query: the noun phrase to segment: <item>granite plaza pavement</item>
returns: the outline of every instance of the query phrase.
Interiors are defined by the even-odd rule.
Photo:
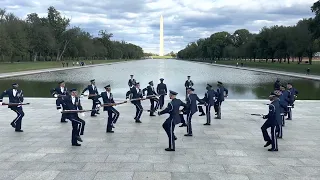
[[[293,111],[293,121],[287,121],[284,130],[284,138],[279,140],[279,152],[269,152],[263,147],[264,143],[260,129],[264,121],[261,117],[251,116],[250,113],[265,113],[269,110],[265,104],[268,100],[226,100],[223,104],[223,115],[221,120],[213,119],[212,126],[203,126],[206,117],[193,116],[193,137],[183,137],[187,129],[176,127],[176,152],[163,151],[168,145],[168,138],[161,126],[167,115],[153,117],[149,117],[147,111],[143,113],[141,124],[135,124],[133,118],[135,107],[131,104],[126,104],[116,107],[121,114],[113,134],[105,134],[105,118],[107,114],[103,113],[96,118],[91,118],[89,114],[84,118],[87,122],[82,147],[71,147],[71,123],[60,124],[60,114],[55,108],[55,99],[26,98],[25,103],[30,101],[31,105],[23,107],[26,114],[23,121],[23,133],[16,133],[9,123],[16,115],[5,106],[0,107],[0,179],[7,180],[93,180],[188,180],[233,179],[238,180],[305,179],[319,179],[320,175],[320,125],[319,121],[320,109],[320,101],[296,101],[296,107]],[[84,108],[91,108],[91,101],[84,99],[82,101]],[[145,101],[143,105],[146,110],[149,106],[149,101]]]

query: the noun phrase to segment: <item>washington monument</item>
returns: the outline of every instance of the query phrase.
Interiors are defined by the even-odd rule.
[[[159,56],[164,56],[164,44],[163,29],[163,17],[161,14],[160,21],[160,43]]]

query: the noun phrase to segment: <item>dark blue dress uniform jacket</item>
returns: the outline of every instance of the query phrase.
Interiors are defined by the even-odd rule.
[[[200,99],[197,95],[198,94],[190,94],[187,99],[187,112],[191,112],[193,114],[198,111],[198,108],[197,101],[201,103],[204,103],[204,101]]]
[[[103,100],[104,104],[108,104],[115,103],[115,101],[114,101],[112,93],[110,93],[110,97],[108,97],[107,92],[102,92],[100,96],[98,97],[101,97]],[[108,107],[109,106],[105,106],[104,109],[104,111],[108,111],[112,106]]]
[[[173,99],[170,103],[169,101],[167,108],[160,112],[159,113],[160,115],[168,113],[170,114],[169,118],[172,120],[173,120],[174,125],[181,123],[181,119],[179,114],[180,112],[180,106],[182,106],[187,109],[187,105],[179,99]]]
[[[9,99],[9,103],[23,103],[24,99],[23,95],[23,91],[18,89],[15,97],[13,94],[13,89],[9,89],[7,90],[6,90],[3,92],[2,93],[0,96],[0,102],[3,102],[3,98],[6,94],[7,95]],[[8,108],[16,107],[18,106],[11,106]]]

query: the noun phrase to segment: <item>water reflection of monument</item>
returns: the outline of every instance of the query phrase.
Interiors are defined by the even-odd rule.
[[[159,56],[164,56],[164,40],[163,29],[164,31],[163,24],[163,17],[161,14],[160,19],[160,41],[159,46],[160,44],[159,52]]]

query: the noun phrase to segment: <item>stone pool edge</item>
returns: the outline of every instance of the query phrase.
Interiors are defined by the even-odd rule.
[[[146,60],[144,59],[136,59],[138,60],[123,61],[115,62],[111,62],[107,63],[97,64],[82,66],[78,66],[74,67],[74,66],[69,67],[53,68],[46,69],[34,70],[24,71],[16,72],[4,73],[0,73],[0,79],[4,79],[6,78],[22,76],[26,75],[30,75],[43,73],[54,72],[68,70],[75,69],[86,68],[102,66],[114,64],[125,63],[135,61]]]
[[[243,70],[258,72],[264,73],[268,73],[272,74],[288,76],[293,77],[305,79],[311,80],[320,81],[320,76],[314,75],[309,75],[298,73],[287,72],[283,71],[279,71],[256,68],[240,67],[239,67],[228,65],[215,64],[204,62],[195,61],[191,61],[179,59],[178,60],[190,62],[196,63],[209,65],[214,66],[229,68]]]

